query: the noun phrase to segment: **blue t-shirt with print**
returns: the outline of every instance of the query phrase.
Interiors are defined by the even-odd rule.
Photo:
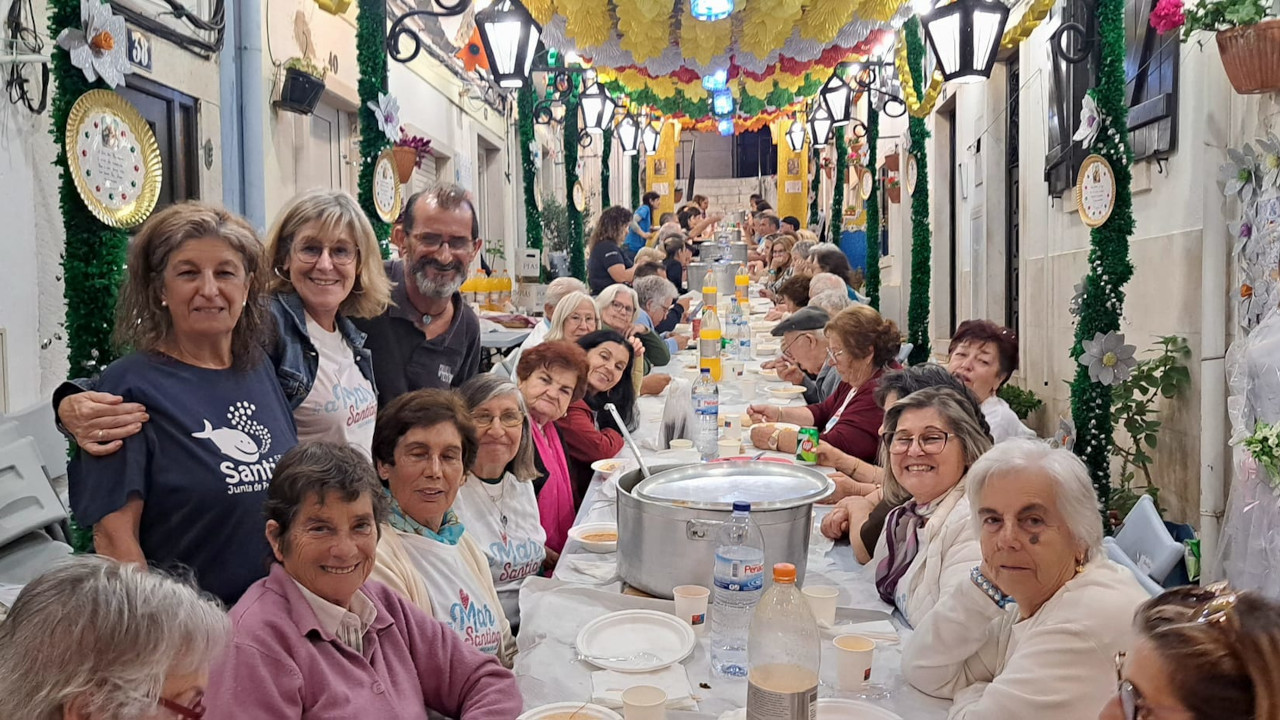
[[[150,564],[163,568],[189,568],[199,586],[231,606],[252,583],[266,575],[270,549],[264,537],[263,505],[275,466],[285,452],[298,443],[291,413],[272,366],[264,358],[249,368],[218,370],[195,367],[158,353],[134,353],[115,362],[104,371],[96,389],[144,404],[150,416],[140,433],[124,440],[122,450],[100,459],[80,452],[69,468],[70,500],[78,522],[87,528],[122,508],[133,495],[143,500],[138,534],[142,551]]]
[[[643,204],[636,212],[634,218],[641,229],[646,233],[650,232],[652,228],[652,209],[648,204]],[[629,251],[632,256],[646,245],[646,238],[629,229],[625,242],[625,248]]]

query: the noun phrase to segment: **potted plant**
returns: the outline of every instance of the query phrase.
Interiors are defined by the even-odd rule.
[[[414,170],[421,167],[425,159],[431,154],[430,149],[431,141],[420,136],[409,134],[401,127],[401,136],[393,145],[393,153],[395,160],[399,182],[403,184],[409,181]]]
[[[886,185],[886,191],[890,202],[896,204],[901,202],[901,184],[898,175],[895,173],[889,176]]]
[[[1188,42],[1197,31],[1215,32],[1221,59],[1228,78],[1239,94],[1256,94],[1280,89],[1280,19],[1267,18],[1267,5],[1261,0],[1201,0],[1193,4],[1184,4],[1184,0],[1159,0],[1150,17],[1151,26],[1162,34],[1180,28],[1183,42]]]
[[[285,74],[281,90],[280,98],[275,104],[282,109],[305,115],[312,114],[325,89],[324,78],[327,71],[307,57],[288,59],[284,65]]]

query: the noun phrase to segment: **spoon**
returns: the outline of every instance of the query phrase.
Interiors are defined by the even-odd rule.
[[[625,423],[621,417],[616,407],[613,403],[605,403],[604,408],[611,413],[624,438],[624,440],[634,455],[641,471],[643,479],[650,477],[651,473],[641,456],[638,446],[634,441]]]

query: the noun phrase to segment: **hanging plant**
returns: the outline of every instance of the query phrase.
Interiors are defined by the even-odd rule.
[[[284,63],[284,75],[279,99],[275,105],[281,109],[304,115],[310,115],[318,104],[325,87],[324,80],[325,70],[307,58],[292,58]]]
[[[912,115],[909,119],[908,126],[911,152],[916,156],[918,184],[913,188],[911,207],[912,231],[912,253],[911,286],[908,308],[908,342],[913,345],[908,361],[912,365],[928,362],[931,353],[929,327],[932,237],[930,223],[928,176],[927,141],[930,135],[923,118]],[[923,68],[925,50],[918,17],[913,16],[904,27],[909,65],[914,70]],[[916,93],[920,93],[922,71],[916,73]]]
[[[1189,42],[1197,32],[1214,32],[1224,69],[1233,87],[1239,94],[1255,94],[1280,89],[1280,20],[1267,18],[1269,4],[1259,0],[1203,0],[1187,6],[1182,0],[1160,0],[1150,16],[1150,25],[1162,34],[1180,28],[1183,42]]]

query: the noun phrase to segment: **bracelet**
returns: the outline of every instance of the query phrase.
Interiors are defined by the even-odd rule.
[[[970,577],[973,583],[989,597],[1000,609],[1004,609],[1010,604],[1016,602],[1013,598],[1002,593],[981,571],[980,566],[976,566],[972,569]]]

